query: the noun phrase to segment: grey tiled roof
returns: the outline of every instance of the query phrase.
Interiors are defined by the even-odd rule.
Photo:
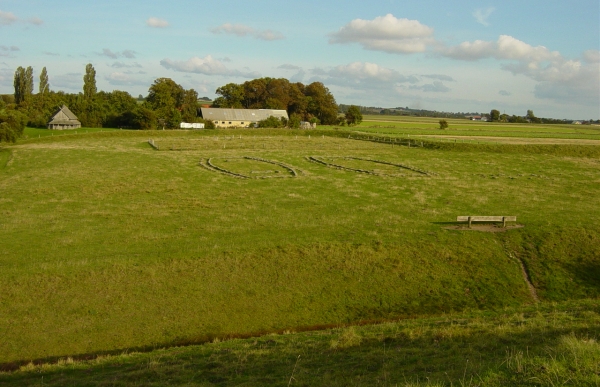
[[[201,108],[202,116],[205,120],[218,121],[241,121],[256,122],[267,119],[271,116],[279,118],[282,117],[289,119],[287,111],[283,110],[263,109],[243,109],[221,108]]]

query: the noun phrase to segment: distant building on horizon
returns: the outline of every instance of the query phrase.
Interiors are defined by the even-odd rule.
[[[266,120],[270,117],[283,118],[289,120],[288,114],[286,110],[267,109],[244,109],[222,108],[208,108],[202,107],[201,110],[202,118],[208,121],[212,121],[216,127],[226,128],[231,127],[253,127],[260,121]]]
[[[70,110],[66,105],[63,105],[51,118],[47,126],[48,129],[59,130],[70,129],[74,129],[81,128],[81,123],[78,119]]]

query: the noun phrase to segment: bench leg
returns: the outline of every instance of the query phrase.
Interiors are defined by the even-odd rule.
[[[506,228],[506,217],[503,217],[503,228]]]
[[[468,228],[472,228],[471,227],[472,220],[470,216],[468,218]]]

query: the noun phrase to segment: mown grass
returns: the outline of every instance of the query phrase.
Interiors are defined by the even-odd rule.
[[[5,363],[206,341],[221,337],[425,314],[484,309],[493,310],[533,303],[519,266],[506,250],[523,260],[542,299],[556,301],[600,296],[599,277],[595,275],[600,259],[597,248],[600,231],[599,158],[529,153],[503,153],[474,148],[467,154],[450,149],[416,148],[348,139],[345,131],[225,131],[103,132],[25,140],[9,148],[12,162],[0,170],[0,231],[3,238],[0,254],[0,363]],[[429,176],[376,176],[335,169],[307,161],[307,156],[334,158],[349,156],[404,164],[433,173]],[[299,171],[299,176],[283,179],[239,179],[199,167],[202,157],[236,161],[233,170],[249,173],[262,169],[253,161],[243,162],[244,155],[285,163]],[[484,233],[444,229],[458,215],[516,215],[524,228],[501,233]],[[160,150],[153,150],[146,142],[153,137]]]
[[[82,128],[70,130],[52,130],[41,128],[36,128],[26,127],[23,134],[22,140],[32,139],[36,138],[73,135],[79,135],[91,133],[95,133],[116,131],[121,129],[107,128]]]
[[[23,365],[17,372],[0,374],[0,385],[87,386],[176,386],[180,385],[225,386],[241,385],[252,386],[272,385],[277,386],[534,386],[594,386],[600,384],[600,304],[596,299],[553,304],[549,303],[528,307],[508,308],[495,312],[472,312],[389,322],[377,325],[341,326],[333,329],[302,333],[284,332],[256,338],[220,340],[198,346],[158,349],[149,353],[131,352],[84,361],[71,358],[63,358],[53,363]]]

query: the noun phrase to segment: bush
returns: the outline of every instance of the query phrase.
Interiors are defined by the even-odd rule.
[[[447,121],[442,119],[442,120],[439,121],[439,125],[440,129],[445,130],[443,129],[447,129],[449,125],[448,125]]]
[[[292,114],[288,122],[288,125],[290,128],[297,129],[300,127],[301,117],[297,114]]]
[[[133,120],[134,125],[140,129],[145,130],[155,129],[157,125],[157,121],[156,114],[151,110],[144,107],[138,107],[136,110],[134,119]]]
[[[16,139],[22,135],[27,121],[27,117],[21,113],[15,110],[4,110],[0,112],[0,142],[4,141],[7,142],[16,142]]]
[[[287,123],[287,121],[285,118],[279,119],[273,116],[270,116],[270,117],[264,120],[259,121],[258,123],[258,127],[261,128],[278,128],[285,127]]]

